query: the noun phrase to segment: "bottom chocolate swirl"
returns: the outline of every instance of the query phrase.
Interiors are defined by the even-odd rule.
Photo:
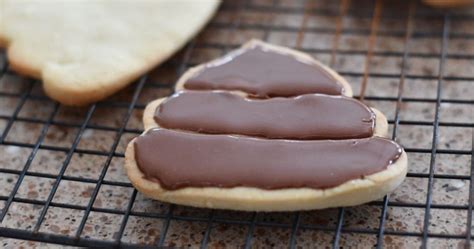
[[[159,182],[162,188],[172,190],[188,187],[212,187],[229,188],[241,186],[266,189],[303,188],[324,189],[334,187],[353,179],[358,179],[384,170],[401,156],[402,150],[400,146],[391,140],[375,137],[361,139],[345,140],[304,141],[259,139],[241,136],[221,135],[208,135],[176,131],[164,129],[152,129],[145,134],[137,138],[134,143],[137,165],[146,179]]]

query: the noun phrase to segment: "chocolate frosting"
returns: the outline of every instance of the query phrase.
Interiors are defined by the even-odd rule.
[[[256,100],[246,99],[232,93],[219,91],[184,91],[169,98],[156,109],[154,119],[162,127],[166,128],[184,130],[215,134],[235,134],[266,137],[267,138],[314,139],[335,139],[362,138],[372,136],[375,123],[375,115],[367,106],[356,100],[348,97],[313,94],[304,95],[293,98],[274,98],[262,100]]]
[[[327,71],[309,60],[305,60],[282,52],[267,49],[261,46],[257,45],[253,47],[241,49],[229,54],[213,63],[208,64],[204,69],[185,82],[184,88],[191,90],[239,90],[259,98],[274,97],[283,97],[296,96],[311,93],[319,93],[331,95],[341,95],[344,89],[341,83]]]
[[[159,182],[164,189],[172,190],[187,187],[220,187],[227,188],[240,186],[253,187],[265,189],[299,188],[306,187],[316,189],[322,189],[334,187],[353,179],[358,179],[383,170],[394,161],[398,159],[402,152],[401,147],[393,141],[377,137],[352,140],[313,140],[309,141],[260,139],[242,136],[200,134],[161,129],[157,128],[149,131],[135,140],[135,156],[139,168],[144,174],[146,179]]]

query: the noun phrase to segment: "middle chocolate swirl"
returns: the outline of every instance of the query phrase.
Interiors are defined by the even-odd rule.
[[[169,97],[156,109],[154,118],[158,125],[165,128],[193,131],[201,133],[216,134],[236,134],[269,138],[300,139],[345,139],[370,137],[374,134],[375,122],[375,114],[369,107],[354,99],[341,96],[333,96],[318,94],[311,94],[290,98],[274,98],[262,100],[247,99],[231,93],[222,91],[184,91]]]

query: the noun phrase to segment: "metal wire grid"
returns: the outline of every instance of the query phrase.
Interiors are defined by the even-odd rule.
[[[453,103],[474,105],[471,95],[462,100],[441,98],[444,80],[457,81],[474,81],[474,78],[458,76],[444,76],[447,58],[474,59],[474,54],[447,54],[447,47],[450,38],[474,39],[474,34],[450,32],[450,23],[452,19],[474,20],[474,16],[467,14],[452,14],[417,9],[418,4],[414,1],[407,4],[406,14],[400,22],[405,22],[405,32],[379,30],[379,22],[383,12],[384,2],[379,0],[375,1],[370,9],[361,9],[350,14],[371,17],[370,29],[344,29],[342,20],[347,15],[350,0],[340,0],[337,13],[324,8],[324,4],[318,4],[309,0],[299,7],[283,6],[277,0],[273,0],[268,6],[251,1],[231,3],[225,2],[220,11],[233,12],[229,23],[211,22],[210,27],[231,31],[227,42],[219,43],[201,42],[194,40],[187,45],[179,61],[175,58],[170,62],[176,70],[177,77],[192,64],[190,59],[195,48],[209,48],[220,49],[223,54],[236,45],[231,45],[237,30],[256,30],[264,32],[263,38],[268,39],[270,32],[277,30],[298,33],[294,46],[307,52],[329,54],[331,67],[335,65],[337,54],[360,54],[365,55],[364,73],[340,72],[343,76],[353,76],[362,77],[360,92],[356,97],[362,100],[391,101],[396,103],[395,119],[389,121],[393,126],[392,138],[396,140],[399,125],[431,126],[433,129],[431,149],[421,148],[405,148],[408,153],[423,153],[430,154],[429,173],[408,173],[409,178],[428,178],[428,188],[425,204],[390,201],[389,195],[381,201],[372,202],[368,205],[381,207],[378,229],[352,228],[344,228],[346,208],[339,208],[335,226],[301,224],[302,216],[300,212],[286,214],[292,217],[292,224],[259,221],[258,217],[267,214],[253,213],[250,220],[237,220],[217,217],[212,210],[207,217],[198,217],[174,214],[175,205],[171,205],[166,213],[140,212],[132,210],[138,192],[134,189],[125,210],[93,207],[101,186],[131,187],[131,184],[118,181],[106,180],[105,176],[113,158],[125,156],[116,151],[122,136],[125,132],[139,135],[143,130],[127,128],[127,124],[134,110],[143,110],[144,105],[137,103],[139,96],[149,87],[156,88],[173,89],[171,84],[146,84],[148,75],[142,76],[133,87],[133,94],[128,102],[114,101],[106,101],[89,106],[81,122],[77,124],[53,120],[62,107],[54,101],[52,110],[45,120],[27,117],[19,117],[20,111],[29,99],[51,102],[47,97],[34,95],[33,90],[38,83],[32,79],[21,93],[0,92],[0,98],[17,98],[18,102],[12,114],[0,116],[6,123],[0,138],[0,145],[9,145],[32,149],[28,159],[21,170],[12,170],[0,165],[0,174],[4,173],[17,175],[18,179],[9,195],[0,197],[5,204],[0,214],[0,221],[4,220],[12,203],[21,203],[41,205],[41,211],[35,225],[30,230],[9,228],[0,225],[0,237],[23,239],[78,246],[139,246],[121,242],[130,216],[163,219],[163,225],[156,246],[164,246],[170,225],[173,221],[204,222],[206,226],[201,244],[201,249],[208,246],[210,236],[216,224],[223,224],[248,226],[244,247],[251,248],[256,226],[291,229],[288,247],[296,248],[298,230],[317,230],[334,232],[332,248],[340,248],[341,233],[352,233],[377,235],[376,247],[382,249],[385,235],[417,237],[421,239],[422,247],[426,249],[428,238],[464,239],[466,248],[470,247],[474,184],[474,150],[438,149],[439,126],[474,128],[474,122],[440,122],[440,103]],[[432,204],[433,178],[469,180],[469,205]],[[40,232],[41,226],[50,207],[55,207],[84,211],[74,236],[69,236]],[[466,235],[452,235],[429,232],[430,212],[431,208],[450,210],[467,210]],[[82,237],[86,223],[91,212],[98,212],[123,215],[119,228],[113,241],[104,241]],[[388,207],[424,208],[423,228],[422,233],[385,230]],[[74,153],[80,153],[105,156],[107,159],[97,179],[92,179],[64,175]],[[53,202],[53,198],[63,180],[95,184],[92,193],[86,206]],[[272,13],[295,13],[303,16],[301,26],[297,28],[273,25],[271,16],[261,24],[246,24],[242,22],[240,13],[251,10]],[[436,154],[471,155],[470,175],[435,174]],[[46,201],[15,197],[26,175],[55,180]],[[58,174],[41,173],[28,171],[39,149],[65,152],[66,155]],[[86,128],[116,132],[110,151],[89,150],[77,148]],[[435,117],[433,122],[400,120],[401,105],[406,102],[435,103]],[[437,80],[436,98],[412,98],[404,97],[404,86],[406,78],[415,79]],[[15,121],[29,122],[43,125],[39,136],[34,143],[28,143],[5,140]],[[97,107],[117,107],[126,108],[126,113],[118,128],[99,125],[93,125],[89,123]],[[42,144],[49,128],[53,125],[79,128],[70,147],[61,147]],[[406,74],[406,64],[409,57],[430,58],[439,58],[439,68],[437,77]],[[397,97],[366,96],[369,77],[399,79]],[[370,73],[370,62],[374,55],[383,57],[398,56],[402,58],[401,72],[397,74]],[[368,47],[367,51],[339,51],[338,46],[341,34],[352,33],[367,35]],[[409,52],[413,37],[439,37],[442,45],[440,53],[425,53]],[[402,53],[396,52],[374,51],[374,45],[377,37],[382,35],[404,37],[404,49]],[[309,33],[324,34],[334,34],[332,49],[308,49],[301,46],[304,36]],[[437,19],[442,18],[443,24],[441,32],[414,32],[414,20],[419,17]],[[312,15],[337,16],[335,29],[327,28],[308,28],[308,18]],[[0,78],[12,73],[5,62],[1,70]],[[383,16],[392,15],[394,19],[400,19],[400,15],[385,11]]]

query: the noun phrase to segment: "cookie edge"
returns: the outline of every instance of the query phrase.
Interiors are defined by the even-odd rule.
[[[10,69],[22,75],[28,76],[38,80],[42,80],[43,88],[47,96],[65,105],[72,106],[83,106],[100,101],[116,93],[120,90],[131,84],[142,75],[160,64],[181,49],[194,37],[199,33],[215,14],[222,0],[215,0],[209,3],[209,8],[208,13],[195,30],[188,35],[187,39],[185,39],[173,49],[156,57],[156,60],[147,64],[139,70],[122,75],[122,77],[111,84],[106,84],[106,87],[102,84],[96,84],[80,90],[76,87],[67,85],[59,80],[53,78],[49,79],[45,78],[43,74],[44,67],[39,69],[29,64],[27,58],[22,58],[15,55],[13,47],[15,43],[0,32],[0,47],[5,48],[9,64]]]

